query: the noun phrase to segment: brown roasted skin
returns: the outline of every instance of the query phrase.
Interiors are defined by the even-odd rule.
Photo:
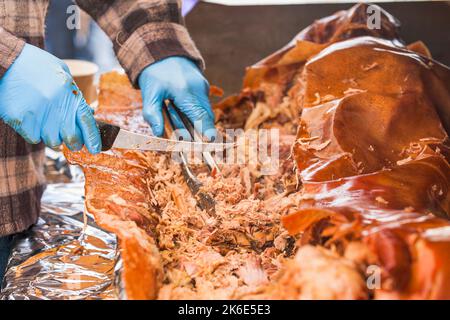
[[[449,167],[450,93],[450,71],[432,59],[424,44],[419,42],[404,47],[398,36],[398,22],[385,11],[381,11],[381,29],[367,29],[367,5],[360,4],[317,21],[303,31],[288,45],[247,70],[242,92],[214,106],[219,129],[234,128],[279,128],[284,141],[292,145],[292,159],[297,169],[298,187],[292,186],[291,162],[284,158],[282,168],[283,174],[267,179],[253,174],[253,167],[225,169],[223,177],[200,176],[217,203],[218,217],[206,217],[195,205],[174,166],[167,164],[161,175],[155,162],[168,163],[161,155],[113,150],[109,153],[94,157],[86,153],[66,153],[69,160],[82,165],[86,176],[86,206],[102,227],[118,235],[124,264],[123,271],[125,291],[128,299],[175,298],[361,299],[450,299],[450,175]],[[97,117],[137,132],[148,133],[148,127],[142,120],[139,92],[132,89],[124,77],[113,73],[103,77]],[[381,267],[381,288],[369,289],[366,284],[367,268],[373,265]],[[275,193],[287,176],[291,177],[289,187]],[[168,184],[162,188],[152,177],[164,179]]]
[[[449,164],[450,100],[450,70],[432,59],[428,50],[420,40],[406,47],[399,38],[399,22],[385,11],[381,11],[381,28],[372,30],[367,27],[367,4],[359,4],[350,9],[317,21],[297,35],[287,46],[248,69],[244,81],[243,91],[217,105],[221,110],[232,110],[236,105],[241,109],[242,115],[251,114],[246,126],[259,128],[270,125],[271,120],[282,122],[284,116],[297,116],[298,121],[287,122],[286,130],[298,129],[293,151],[303,195],[302,210],[283,219],[283,224],[291,234],[299,236],[302,243],[311,243],[340,251],[343,256],[354,242],[362,244],[351,256],[362,268],[374,263],[382,267],[382,286],[370,294],[375,298],[418,299],[450,299],[450,177]],[[272,284],[265,293],[271,298],[290,298],[301,297],[301,285],[296,292],[291,283],[281,277],[278,283]],[[301,273],[305,267],[296,259],[285,267],[284,274]]]
[[[157,221],[151,216],[149,196],[145,178],[149,170],[144,158],[139,152],[132,152],[113,150],[108,154],[102,154],[94,156],[85,151],[75,153],[65,149],[65,154],[69,161],[82,165],[85,176],[85,203],[87,211],[93,214],[98,225],[107,230],[116,234],[118,238],[123,266],[121,277],[127,299],[135,300],[156,299],[162,280],[162,266],[158,250],[151,232]],[[96,113],[97,119],[115,123],[120,123],[130,129],[144,133],[149,128],[137,119],[140,115],[140,92],[133,89],[125,77],[116,73],[111,73],[102,76],[99,101],[99,108]]]
[[[307,60],[299,77],[299,105],[301,112],[296,142],[293,151],[304,197],[303,208],[295,214],[284,217],[283,224],[291,234],[304,233],[303,241],[337,247],[343,250],[350,241],[361,240],[375,255],[382,270],[382,286],[374,291],[374,298],[419,299],[450,299],[450,217],[449,114],[450,110],[449,69],[426,56],[427,52],[419,42],[407,48],[393,38],[388,40],[370,36],[358,37],[335,42],[336,36],[330,36],[333,42]],[[311,34],[308,38],[321,43]],[[322,26],[313,29],[322,30]]]
[[[147,207],[147,195],[145,191],[146,186],[142,179],[147,170],[138,160],[132,161],[128,158],[123,158],[119,154],[93,157],[87,153],[71,153],[66,150],[66,156],[74,163],[83,163],[86,184],[85,189],[86,198],[85,203],[87,211],[93,214],[98,225],[108,231],[117,235],[123,265],[121,279],[125,289],[127,299],[137,300],[148,299],[155,299],[162,280],[162,268],[158,250],[152,237],[146,230],[150,230],[153,222]]]
[[[215,106],[215,112],[225,125],[229,117],[238,118],[242,121],[232,121],[236,124],[247,129],[270,128],[275,124],[277,128],[281,127],[282,133],[295,134],[297,129],[299,117],[302,107],[302,86],[300,77],[306,61],[330,44],[339,41],[361,36],[370,36],[397,41],[399,24],[394,17],[378,7],[381,11],[381,21],[380,28],[372,29],[367,29],[367,4],[358,4],[348,10],[338,12],[331,16],[318,20],[302,31],[289,43],[281,49],[252,66],[247,68],[243,84],[243,89],[240,94],[229,97]]]

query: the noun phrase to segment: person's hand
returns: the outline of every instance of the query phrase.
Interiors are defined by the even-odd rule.
[[[101,152],[101,138],[93,114],[93,110],[89,107],[75,83],[66,64],[54,56],[34,46],[26,44],[18,57],[0,80],[0,118],[17,132],[29,143],[36,144],[42,141],[51,148],[56,148],[64,142],[68,148],[74,151],[79,151],[85,144],[90,153],[95,154]]]
[[[155,135],[160,136],[164,133],[164,121],[162,110],[166,99],[171,100],[178,109],[193,123],[196,130],[201,133],[209,140],[213,140],[216,136],[216,130],[214,126],[214,116],[209,101],[209,84],[197,66],[189,59],[182,57],[169,57],[155,63],[145,68],[139,77],[138,81],[142,92],[143,100],[143,112],[145,120],[150,124]],[[179,122],[175,115],[169,110],[169,114],[175,123]]]

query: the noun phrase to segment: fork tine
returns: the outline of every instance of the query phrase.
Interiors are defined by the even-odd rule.
[[[179,112],[175,105],[171,102],[170,102],[168,107],[170,107],[174,108],[175,112],[177,112],[187,130],[188,130],[192,137],[195,142],[203,142],[202,136],[197,132],[192,124],[183,113]],[[220,172],[220,170],[214,158],[210,152],[202,152],[202,155],[204,160],[211,172]]]

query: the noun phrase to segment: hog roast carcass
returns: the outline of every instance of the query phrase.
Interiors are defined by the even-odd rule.
[[[86,177],[86,207],[100,226],[117,234],[123,260],[122,277],[127,299],[243,299],[247,298],[286,299],[374,299],[450,298],[450,154],[448,133],[450,128],[450,70],[432,59],[424,44],[420,42],[405,46],[398,36],[398,21],[380,8],[373,6],[381,14],[380,29],[368,28],[367,4],[360,4],[315,22],[285,47],[247,70],[242,92],[219,103],[214,107],[219,129],[236,128],[252,129],[276,128],[280,130],[280,167],[278,175],[264,176],[257,165],[223,165],[220,174],[211,175],[199,165],[196,172],[204,187],[216,202],[216,213],[212,215],[199,209],[184,180],[179,165],[173,162],[168,154],[120,150],[93,156],[84,151],[77,153],[65,152],[69,160],[82,166]],[[97,117],[135,131],[149,133],[142,118],[140,96],[122,75],[113,73],[102,76]],[[370,270],[380,271],[380,282],[369,286]]]

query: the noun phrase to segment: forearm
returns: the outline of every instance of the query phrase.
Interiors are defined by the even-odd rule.
[[[0,28],[0,80],[21,52],[25,43],[24,41],[16,37],[1,27]]]
[[[112,40],[117,57],[129,76],[132,82],[136,87],[138,77],[142,70],[149,65],[170,56],[183,56],[193,60],[202,70],[204,66],[202,58],[186,29],[181,15],[179,2],[174,0],[123,0],[109,1],[87,0],[76,0],[77,4],[84,10],[92,16]]]

